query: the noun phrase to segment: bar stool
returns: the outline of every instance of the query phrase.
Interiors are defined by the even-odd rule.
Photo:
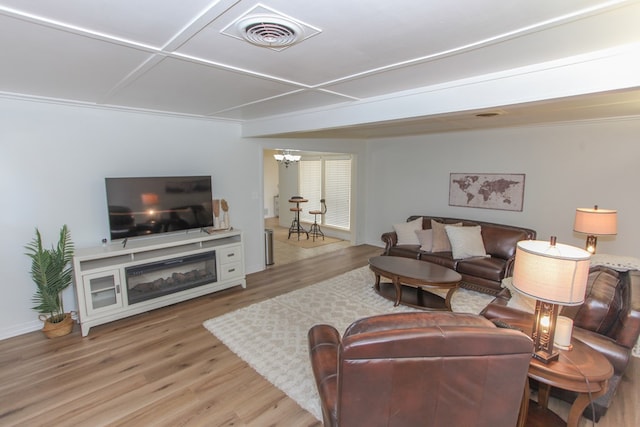
[[[324,241],[324,235],[320,228],[319,224],[317,222],[317,215],[324,215],[327,211],[326,203],[324,198],[320,200],[321,206],[321,210],[312,210],[308,213],[314,215],[314,222],[311,226],[309,231],[309,235],[313,236],[313,240],[315,243],[315,238],[321,236]]]
[[[300,196],[294,196],[289,199],[289,203],[295,203],[296,205],[295,207],[291,207],[290,211],[294,212],[294,218],[288,232],[288,240],[293,233],[297,234],[299,241],[300,237],[300,234],[303,233],[309,238],[309,233],[301,226],[299,218],[300,218],[300,213],[302,210],[300,207],[300,203],[305,203],[309,201]]]

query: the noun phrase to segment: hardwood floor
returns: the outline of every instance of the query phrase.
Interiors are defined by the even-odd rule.
[[[380,248],[363,245],[344,248],[299,261],[278,264],[264,271],[249,275],[247,289],[235,288],[93,328],[87,337],[82,338],[77,324],[72,335],[51,340],[46,339],[40,331],[0,341],[0,426],[103,426],[321,426],[319,422],[232,353],[202,326],[203,321],[228,312],[334,276],[367,264],[367,258],[380,254]],[[636,425],[640,363],[635,357],[613,405],[597,426],[604,427]]]
[[[371,246],[353,246],[305,260],[283,264],[249,276],[247,289],[234,288],[136,316],[93,328],[87,337],[82,338],[77,324],[72,335],[51,340],[46,339],[40,331],[0,341],[0,425],[51,426],[147,425],[258,426],[318,426],[322,424],[258,374],[222,344],[201,325],[205,320],[253,303],[317,282],[365,265],[368,258],[379,254],[381,249]]]

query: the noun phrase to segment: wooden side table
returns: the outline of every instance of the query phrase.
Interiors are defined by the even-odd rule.
[[[529,408],[529,388],[525,387],[522,407],[518,426],[547,426],[558,425],[559,417],[547,409],[551,387],[556,387],[578,393],[578,396],[571,406],[569,415],[566,423],[567,427],[577,427],[583,412],[590,402],[590,398],[594,399],[606,393],[608,386],[608,380],[613,376],[613,367],[605,356],[578,340],[572,339],[572,350],[559,350],[559,359],[546,364],[532,357],[528,373],[529,378],[537,380],[539,384],[537,408]],[[511,325],[519,328],[530,335],[531,325],[518,324],[507,320]],[[526,419],[528,414],[532,419]]]

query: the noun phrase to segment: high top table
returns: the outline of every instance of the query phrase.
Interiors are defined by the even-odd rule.
[[[309,238],[308,231],[303,228],[300,223],[300,213],[302,210],[300,207],[300,203],[305,203],[309,201],[301,197],[293,197],[288,201],[291,203],[295,203],[296,207],[290,208],[290,211],[294,212],[294,218],[288,232],[288,240],[292,234],[297,234],[299,241],[300,237],[301,232],[302,233],[306,234],[308,240]]]

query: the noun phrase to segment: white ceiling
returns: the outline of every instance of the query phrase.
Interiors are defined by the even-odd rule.
[[[304,111],[329,111],[336,106],[357,104],[381,97],[400,97],[413,90],[460,81],[640,43],[640,2],[619,0],[388,0],[266,0],[261,3],[245,0],[74,0],[54,1],[32,0],[0,0],[0,40],[1,44],[0,95],[33,97],[94,105],[165,112],[243,122],[267,121],[272,117],[294,117]],[[638,86],[571,97],[495,106],[502,115],[490,120],[477,118],[468,111],[384,120],[293,131],[292,135],[368,137],[563,120],[575,120],[640,114]],[[247,14],[275,12],[292,18],[319,32],[297,44],[276,52],[221,33],[235,20]],[[274,133],[285,137],[289,132],[280,130]]]

